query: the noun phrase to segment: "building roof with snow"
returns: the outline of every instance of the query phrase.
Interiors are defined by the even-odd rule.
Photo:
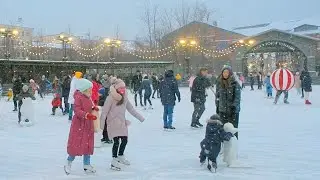
[[[300,20],[282,21],[266,23],[259,24],[248,26],[239,27],[233,28],[233,31],[247,36],[252,36],[272,29],[276,29],[296,34],[303,35],[307,35],[320,33],[320,18],[313,17],[313,18],[302,19]]]

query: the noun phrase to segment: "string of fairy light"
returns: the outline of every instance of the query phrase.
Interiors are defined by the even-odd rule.
[[[158,49],[141,49],[129,50],[125,48],[120,49],[125,52],[140,59],[144,59],[153,60],[165,57],[170,55],[179,48],[185,48],[185,46],[179,47],[182,45],[178,43],[173,45]],[[59,40],[55,38],[51,38],[50,42],[46,43],[41,43],[41,45],[34,45],[27,42],[23,40],[19,37],[17,37],[18,43],[21,48],[30,55],[34,55],[38,56],[47,54],[54,48],[53,45],[59,44]],[[250,46],[250,44],[243,42],[239,41],[226,48],[221,50],[211,49],[206,48],[200,45],[194,44],[187,47],[200,52],[209,57],[216,58],[222,57],[234,52],[237,48],[245,46]],[[68,43],[73,50],[82,57],[91,58],[99,55],[103,50],[109,46],[104,42],[102,42],[96,46],[92,48],[85,48],[76,43],[80,41],[75,40],[74,36],[70,36]],[[115,47],[120,48],[120,45]]]

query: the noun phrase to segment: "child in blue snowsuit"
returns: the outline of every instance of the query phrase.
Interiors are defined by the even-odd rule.
[[[272,89],[273,91],[271,83],[270,74],[268,74],[264,81],[266,89],[267,96],[268,98],[272,98]]]
[[[224,131],[222,121],[221,123],[220,118],[218,115],[214,115],[210,117],[210,118],[207,122],[205,138],[202,140],[200,144],[201,148],[200,156],[199,156],[201,165],[202,164],[204,164],[206,159],[209,161],[207,167],[210,171],[212,168],[216,169],[217,167],[217,162],[216,160],[220,152],[221,148],[221,143],[224,141],[229,141],[233,135],[232,133]]]

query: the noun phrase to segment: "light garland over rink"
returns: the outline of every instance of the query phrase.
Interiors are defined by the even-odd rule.
[[[179,48],[177,44],[159,49],[152,50],[148,49],[144,49],[128,50],[127,48],[123,48],[124,51],[130,55],[134,56],[141,59],[146,59],[153,60],[161,58],[167,56],[171,55],[173,52]],[[207,56],[216,58],[217,57],[222,57],[234,52],[237,48],[245,46],[251,46],[252,43],[248,44],[240,40],[240,41],[233,44],[227,48],[220,50],[216,50],[205,48],[200,45],[193,46],[192,48],[206,55]],[[108,46],[103,42],[95,47],[91,48],[86,48],[82,47],[75,43],[74,39],[80,39],[74,36],[69,36],[73,39],[70,43],[70,48],[74,50],[78,54],[83,57],[90,58],[97,56]],[[28,43],[23,41],[19,36],[16,40],[19,40],[19,45],[21,45],[24,51],[25,51],[29,54],[34,55],[43,55],[48,53],[53,47],[49,46],[54,43],[58,39],[53,38],[51,42],[37,46]],[[45,48],[49,48],[41,52],[33,52],[33,48],[39,48],[37,49]],[[157,55],[151,55],[156,54]]]

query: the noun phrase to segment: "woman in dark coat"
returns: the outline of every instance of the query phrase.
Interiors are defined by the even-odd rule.
[[[301,86],[304,91],[305,104],[311,105],[311,101],[310,103],[309,98],[310,92],[312,92],[312,79],[309,72],[308,71],[304,71],[301,75],[302,82]]]
[[[65,110],[64,109],[64,114],[68,114],[69,112],[69,106],[68,99],[70,91],[71,79],[69,76],[65,76],[64,78],[63,76],[62,91],[62,96],[64,100]]]
[[[221,75],[219,76],[217,80],[216,91],[216,110],[218,115],[219,113],[222,123],[224,124],[228,122],[232,123],[234,127],[238,128],[239,120],[240,105],[241,95],[241,89],[240,85],[237,81],[233,74],[230,66],[226,66],[224,67],[223,67]],[[238,138],[238,133],[235,133],[236,137]]]

